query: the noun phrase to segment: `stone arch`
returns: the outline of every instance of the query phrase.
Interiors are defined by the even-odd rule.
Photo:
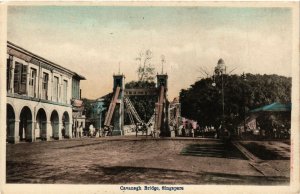
[[[54,139],[59,139],[60,133],[59,126],[60,128],[59,124],[60,124],[59,120],[59,116],[57,111],[55,110],[53,110],[51,114],[50,120],[52,129],[52,133],[51,133]]]
[[[6,135],[7,141],[10,141],[11,137],[14,137],[15,123],[16,118],[15,117],[15,111],[12,105],[11,105],[7,103],[6,110],[7,115],[6,116]]]
[[[71,138],[72,136],[72,131],[71,126],[69,113],[66,111],[65,111],[62,116],[62,125],[63,123],[62,136],[65,138]]]
[[[27,106],[24,106],[21,110],[20,115],[19,132],[18,134],[21,141],[23,140],[28,141],[32,141],[32,131],[33,133],[32,126],[32,113],[31,109]]]
[[[36,118],[36,123],[35,136],[36,138],[40,138],[42,140],[46,140],[47,138],[47,118],[46,111],[42,108],[40,108],[37,113]]]

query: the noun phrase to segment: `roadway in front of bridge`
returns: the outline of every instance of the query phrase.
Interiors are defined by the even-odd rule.
[[[78,184],[235,184],[239,185],[244,184],[262,185],[289,184],[289,145],[281,142],[270,141],[260,142],[256,141],[238,142],[226,144],[219,140],[213,139],[170,138],[154,139],[150,137],[134,136],[114,136],[116,137],[74,139],[58,141],[11,144],[7,144],[6,150],[7,156],[6,183],[55,183]],[[265,153],[257,153],[250,148],[255,149],[255,145],[261,148],[265,147]],[[270,154],[274,158],[261,158],[265,154]]]

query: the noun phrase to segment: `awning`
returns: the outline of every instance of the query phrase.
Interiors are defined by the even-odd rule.
[[[263,112],[286,112],[291,111],[291,103],[287,104],[283,104],[275,102],[276,103],[273,103],[269,105],[264,106],[251,110],[250,113]]]
[[[81,107],[83,105],[83,101],[81,100],[75,99],[72,104],[74,107]]]

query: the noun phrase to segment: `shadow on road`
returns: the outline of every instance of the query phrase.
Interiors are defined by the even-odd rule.
[[[254,176],[248,176],[235,174],[215,173],[204,172],[202,173],[197,173],[185,171],[163,169],[159,168],[151,168],[135,167],[121,166],[105,167],[98,165],[100,166],[94,166],[92,170],[104,172],[103,176],[112,176],[107,183],[118,184],[141,183],[148,184],[152,183],[153,184],[219,184],[242,185],[279,185],[277,184],[285,185],[289,183],[289,178],[283,177],[276,177]]]
[[[247,160],[247,159],[235,146],[230,143],[224,144],[226,143],[222,143],[216,142],[212,144],[193,144],[189,145],[182,150],[181,153],[182,155],[186,155],[202,157],[214,157],[219,158],[238,159]]]
[[[271,146],[265,147],[267,146],[256,144],[258,143],[251,142],[249,143],[243,143],[243,146],[252,153],[256,156],[263,160],[288,160],[290,159],[289,155],[285,154],[285,152],[290,152],[290,150],[288,149],[280,150],[275,147],[269,147]]]
[[[55,170],[54,166],[29,163],[17,163],[19,162],[11,163],[9,161],[7,175],[7,183],[33,183],[46,184],[50,183],[63,184],[197,184],[201,185],[210,184],[251,185],[287,185],[289,182],[289,178],[283,177],[248,176],[235,174],[215,173],[206,172],[198,173],[194,172],[157,168],[134,167],[128,166],[111,166],[107,167],[99,165],[93,165],[88,167],[83,171],[75,168],[65,169],[60,168]]]

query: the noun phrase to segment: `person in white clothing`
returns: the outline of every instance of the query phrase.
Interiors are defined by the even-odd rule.
[[[94,128],[93,124],[90,124],[89,129],[89,134],[91,138],[93,136],[93,132]]]

